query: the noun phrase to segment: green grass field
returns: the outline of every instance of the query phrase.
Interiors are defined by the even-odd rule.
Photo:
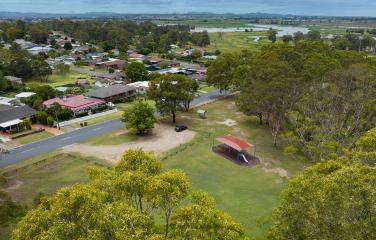
[[[198,27],[196,28],[203,27],[225,28],[241,28],[246,27],[245,23],[246,24],[250,22],[247,20],[242,20],[222,19],[207,19],[203,20],[193,19],[189,20],[183,19],[185,20],[170,20],[152,21],[158,24],[179,24],[184,25],[189,24],[187,25]]]
[[[239,51],[244,49],[253,50],[258,50],[265,44],[270,43],[270,41],[263,39],[257,42],[255,40],[255,36],[265,36],[265,32],[231,32],[227,33],[209,33],[211,44],[204,49],[207,51],[213,52],[218,49],[223,52],[234,52]]]
[[[19,163],[0,170],[0,174],[4,174],[10,183],[20,183],[18,184],[9,186],[8,192],[13,200],[29,206],[31,206],[35,197],[41,192],[48,194],[52,194],[58,189],[64,186],[68,186],[79,182],[83,182],[88,180],[87,172],[86,171],[88,167],[99,165],[107,166],[109,164],[106,161],[90,157],[83,157],[78,154],[67,154],[57,151],[46,154],[26,160]]]
[[[6,190],[13,200],[29,207],[33,207],[33,202],[36,196],[41,192],[47,194],[51,194],[62,187],[72,185],[80,182],[84,182],[88,181],[87,168],[95,166],[110,166],[106,161],[90,157],[82,157],[77,154],[66,154],[56,151],[33,158],[0,170],[0,174],[5,175],[9,185]],[[15,226],[11,225],[0,228],[0,240],[6,240],[10,239],[10,233]]]
[[[28,81],[27,83],[28,85],[32,84],[47,85],[51,85],[52,87],[56,87],[61,85],[70,84],[75,84],[77,78],[84,77],[88,80],[90,80],[90,76],[87,74],[74,72],[72,71],[65,75],[61,75],[54,73],[50,76],[47,82],[33,81]]]
[[[237,112],[232,98],[207,105],[201,108],[208,110],[208,118],[204,120],[199,120],[193,110],[190,114],[180,115],[178,122],[187,124],[190,129],[198,133],[193,141],[165,154],[163,158],[163,164],[166,169],[178,168],[183,170],[191,180],[195,189],[202,189],[208,192],[215,198],[217,206],[231,214],[236,220],[245,226],[247,234],[254,236],[258,239],[264,239],[269,226],[268,221],[272,213],[272,209],[278,205],[280,192],[286,188],[287,180],[274,173],[265,171],[263,167],[274,170],[283,169],[293,175],[301,171],[308,163],[302,160],[296,160],[283,155],[281,148],[272,148],[272,140],[270,131],[264,126],[260,126],[256,118],[247,117]],[[263,166],[249,167],[241,167],[213,153],[211,147],[215,138],[229,133],[241,137],[256,145],[256,153],[262,160]],[[230,127],[223,124],[226,119],[236,120],[236,125]]]
[[[137,139],[137,136],[132,134],[128,131],[122,130],[124,131],[114,130],[116,131],[109,132],[90,139],[82,142],[84,144],[92,145],[96,146],[111,145],[119,145],[124,143],[133,141]]]
[[[53,136],[53,135],[45,131],[38,133],[23,137],[15,140],[17,142],[21,144],[26,144],[37,141]]]

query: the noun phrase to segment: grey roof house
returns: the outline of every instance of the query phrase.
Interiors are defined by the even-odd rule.
[[[5,78],[9,81],[13,83],[22,84],[22,79],[17,77],[11,76],[5,76]]]
[[[35,114],[35,110],[26,105],[16,107],[14,106],[0,104],[0,129],[6,131],[7,131],[18,125],[23,119],[28,118],[33,118]]]
[[[128,86],[123,84],[116,84],[108,87],[96,89],[86,94],[86,96],[94,98],[101,99],[107,101],[119,100],[120,99],[130,98],[136,95],[136,87],[132,86]]]

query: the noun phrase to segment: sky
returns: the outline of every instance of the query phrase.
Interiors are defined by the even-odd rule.
[[[177,13],[200,12],[225,13],[252,13],[256,12],[269,13],[304,15],[337,16],[371,16],[376,17],[376,0],[232,0],[228,1],[222,0],[0,0],[0,11],[23,12],[52,13],[74,13],[97,12],[136,13]]]

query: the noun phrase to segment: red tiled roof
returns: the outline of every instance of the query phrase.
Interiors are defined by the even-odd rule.
[[[62,107],[71,109],[73,111],[77,111],[95,105],[102,104],[106,103],[103,100],[91,98],[88,98],[82,95],[68,95],[64,97],[59,97],[45,101],[43,103],[46,107],[50,107],[51,105],[55,103],[59,103]]]
[[[121,66],[126,64],[127,62],[124,60],[116,60],[112,61],[109,61],[104,63],[104,65],[109,66],[116,66],[114,65],[118,66]]]
[[[230,147],[238,151],[241,151],[246,150],[252,147],[254,147],[255,146],[243,140],[238,138],[231,135],[227,135],[222,137],[217,138],[217,142],[218,141],[225,144]]]

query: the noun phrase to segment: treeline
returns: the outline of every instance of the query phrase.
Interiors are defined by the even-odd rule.
[[[288,139],[288,146],[285,150],[289,152],[302,152],[309,158],[315,161],[323,159],[332,159],[343,154],[343,149],[351,147],[361,135],[376,124],[376,77],[375,62],[358,52],[338,50],[322,41],[299,41],[293,46],[286,44],[273,44],[263,47],[260,52],[254,52],[244,51],[238,54],[222,54],[208,69],[208,76],[207,81],[223,90],[236,87],[241,91],[237,103],[238,108],[246,114],[257,116],[260,120],[260,124],[267,124],[270,128],[275,147],[281,135]]]
[[[362,34],[368,33],[372,35],[376,35],[376,29],[372,29],[358,28],[350,28],[345,31],[348,33],[355,33],[360,34],[364,35]]]
[[[69,36],[84,43],[91,43],[106,47],[109,50],[116,48],[121,49],[128,49],[128,45],[134,45],[139,52],[146,54],[152,52],[165,52],[169,49],[171,44],[176,44],[184,47],[188,42],[201,46],[205,46],[211,43],[207,32],[201,33],[191,33],[189,25],[171,25],[159,26],[149,21],[139,22],[122,20],[114,21],[109,21],[89,20],[83,21],[61,20],[45,21],[36,23],[30,22],[24,22],[19,20],[15,22],[4,22],[0,23],[0,29],[3,31],[1,35],[6,42],[10,42],[18,38],[24,38],[34,42],[47,44],[50,31],[60,31]]]
[[[21,48],[16,44],[12,44],[11,49],[0,48],[0,72],[5,76],[9,75],[14,76],[21,78],[25,80],[34,79],[46,82],[49,76],[52,72],[47,62],[46,63],[47,56],[42,54],[38,55],[32,55],[27,51]]]

